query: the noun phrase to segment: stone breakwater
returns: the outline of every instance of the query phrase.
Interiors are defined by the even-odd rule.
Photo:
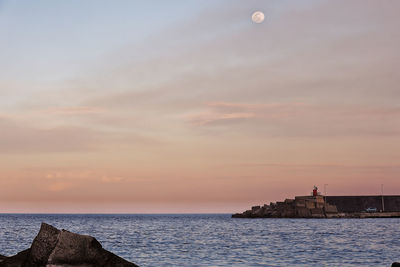
[[[271,203],[269,205],[265,204],[262,206],[254,206],[249,210],[247,210],[242,213],[237,213],[232,215],[233,218],[387,218],[400,217],[400,211],[380,212],[366,212],[367,207],[360,208],[351,212],[343,212],[343,205],[338,206],[329,202],[329,198],[319,195],[317,196],[296,196],[295,199],[287,199],[281,202]]]
[[[127,261],[102,248],[101,244],[93,237],[85,235],[76,234],[65,230],[60,230],[48,224],[42,223],[39,233],[35,238],[30,248],[18,253],[17,255],[9,257],[0,256],[0,267],[64,267],[68,266],[91,267],[137,267],[137,265]]]

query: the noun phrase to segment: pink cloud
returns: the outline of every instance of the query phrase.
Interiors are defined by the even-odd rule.
[[[118,183],[124,180],[122,177],[110,176],[105,175],[105,176],[102,177],[101,181],[104,183]]]
[[[235,124],[241,125],[245,124],[246,127],[235,128],[235,131],[249,131],[267,136],[321,136],[382,135],[396,135],[400,134],[400,108],[396,107],[389,107],[370,105],[327,105],[307,104],[299,102],[256,104],[221,102],[212,102],[203,106],[202,110],[184,117],[186,121],[195,126],[212,127],[220,125],[224,125],[227,127],[235,127]],[[225,125],[228,121],[230,125]]]
[[[64,191],[70,188],[71,188],[71,184],[70,184],[63,182],[54,182],[56,183],[52,183],[47,186],[47,190],[51,192],[59,192]]]
[[[41,112],[48,114],[52,114],[69,115],[90,114],[95,114],[104,112],[104,109],[102,108],[87,106],[69,106],[64,107],[51,107]]]
[[[200,113],[189,116],[189,120],[191,124],[198,125],[204,125],[216,123],[232,121],[236,121],[244,119],[252,118],[256,116],[254,113],[246,113],[242,112],[230,113],[208,112],[202,112],[204,113]]]
[[[83,151],[91,148],[94,144],[95,140],[99,137],[99,133],[89,129],[81,127],[74,127],[70,126],[49,128],[46,129],[24,125],[20,125],[17,121],[4,119],[0,119],[0,153],[19,152],[25,153],[36,152],[60,152]]]
[[[305,104],[296,102],[292,103],[281,103],[259,104],[229,103],[231,102],[211,102],[206,105],[206,111],[204,111],[188,115],[186,118],[189,122],[195,125],[203,125],[219,123],[223,123],[228,121],[235,122],[242,121],[243,119],[262,118],[262,117],[279,118],[288,117],[306,106]]]

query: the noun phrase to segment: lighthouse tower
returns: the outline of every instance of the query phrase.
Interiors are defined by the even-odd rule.
[[[316,197],[317,195],[318,197],[318,187],[314,185],[313,191],[312,192],[312,196]]]

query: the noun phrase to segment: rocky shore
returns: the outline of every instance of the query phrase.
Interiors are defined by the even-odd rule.
[[[14,256],[8,257],[0,255],[0,267],[65,267],[69,266],[90,267],[137,267],[137,265],[133,264],[102,248],[101,244],[93,237],[74,233],[64,230],[60,230],[48,224],[42,223],[39,233],[35,238],[30,248],[20,252]]]

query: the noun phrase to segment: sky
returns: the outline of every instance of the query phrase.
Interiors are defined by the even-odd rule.
[[[189,213],[240,212],[252,206],[309,194],[315,184],[329,195],[351,195],[380,194],[383,183],[385,194],[400,194],[400,16],[400,2],[395,0],[376,1],[370,0],[306,1],[272,0],[104,1],[0,0],[0,212],[79,213]],[[251,22],[251,14],[258,10],[265,14],[265,22],[258,24]]]

